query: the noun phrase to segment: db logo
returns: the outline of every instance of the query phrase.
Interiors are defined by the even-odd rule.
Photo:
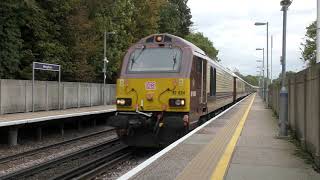
[[[156,82],[146,82],[145,85],[146,90],[155,90],[156,88]]]

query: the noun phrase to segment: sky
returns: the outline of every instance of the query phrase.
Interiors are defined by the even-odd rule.
[[[273,54],[272,77],[276,79],[281,71],[280,58],[282,50],[282,13],[280,4],[280,0],[189,0],[188,5],[191,9],[193,25],[192,29],[196,32],[201,32],[211,40],[219,51],[219,56],[222,64],[232,70],[237,69],[243,74],[257,75],[258,67],[263,64],[255,61],[262,60],[262,51],[256,51],[256,48],[265,48],[265,55],[266,53],[267,40],[266,35],[266,26],[255,26],[254,22],[269,22],[269,36],[273,35]],[[288,12],[287,25],[287,71],[299,71],[307,66],[300,59],[301,55],[301,43],[303,42],[307,26],[311,24],[316,18],[316,0],[293,0]],[[269,65],[271,60],[270,53],[271,49],[269,45]]]

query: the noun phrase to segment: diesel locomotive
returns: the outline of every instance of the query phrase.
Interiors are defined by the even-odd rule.
[[[211,117],[214,112],[237,101],[252,92],[252,86],[208,57],[201,49],[184,39],[170,34],[154,34],[142,39],[138,42],[130,47],[123,60],[119,77],[116,84],[116,100],[117,110],[114,116],[109,118],[110,125],[116,127],[118,136],[127,144],[133,146],[154,147],[165,146],[171,143]]]

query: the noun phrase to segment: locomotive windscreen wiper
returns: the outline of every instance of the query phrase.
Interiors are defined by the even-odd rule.
[[[133,52],[133,57],[131,59],[131,64],[130,69],[132,69],[133,65],[135,62],[135,57],[134,59],[135,55]]]
[[[174,69],[176,64],[176,60],[177,52],[175,52],[175,55],[173,57],[173,71]]]
[[[146,49],[144,45],[142,49],[140,52],[136,58],[135,59],[135,55],[133,52],[133,56],[131,60],[131,65],[130,69],[132,69],[134,62],[135,64],[137,59],[138,61],[138,59],[144,50]]]

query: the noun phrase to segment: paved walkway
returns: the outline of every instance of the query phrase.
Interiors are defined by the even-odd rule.
[[[270,109],[266,109],[264,104],[259,96],[256,96],[252,107],[250,111],[241,135],[238,141],[231,161],[225,179],[230,180],[306,180],[320,180],[320,175],[311,168],[311,165],[305,164],[304,160],[294,155],[296,147],[291,143],[286,140],[278,139],[275,138],[277,134],[277,120],[272,116],[272,112]]]
[[[13,125],[29,123],[37,122],[56,119],[87,115],[94,114],[105,113],[113,111],[115,111],[115,106],[113,105],[107,105],[105,106],[96,106],[79,108],[75,108],[63,110],[45,111],[36,112],[22,113],[0,115],[0,127]]]

